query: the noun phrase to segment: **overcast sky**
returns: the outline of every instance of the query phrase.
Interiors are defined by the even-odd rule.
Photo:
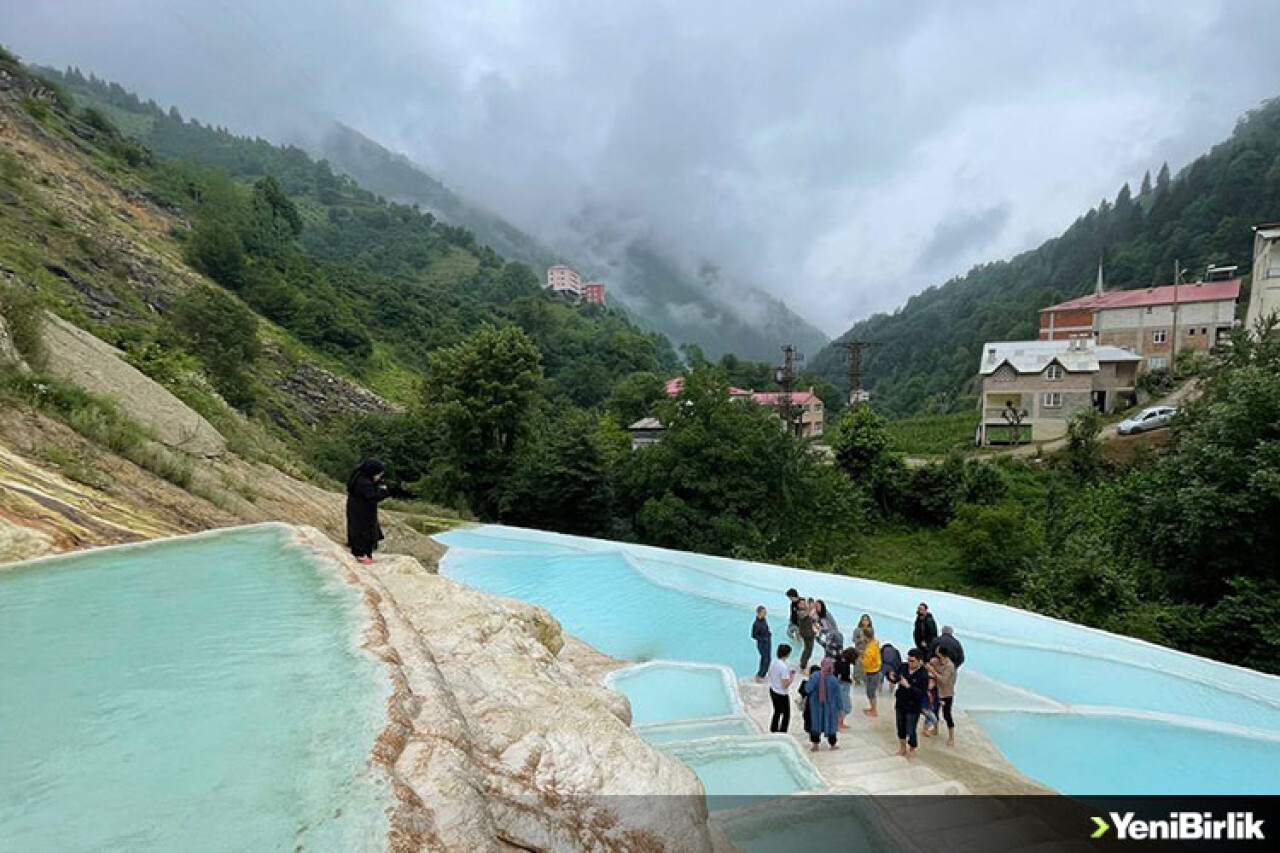
[[[650,0],[533,0],[490,4],[479,0],[0,0],[0,41],[31,61],[92,71],[200,119],[280,138],[334,117],[409,155],[456,189],[546,237],[587,209],[643,224],[660,240],[756,282],[831,334],[979,262],[1006,257],[1059,232],[1088,207],[1167,159],[1175,170],[1230,132],[1237,115],[1280,92],[1280,17],[1266,0],[925,2]]]

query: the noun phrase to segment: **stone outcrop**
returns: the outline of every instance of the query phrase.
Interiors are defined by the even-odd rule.
[[[116,399],[129,417],[148,428],[161,443],[173,449],[199,456],[219,456],[226,450],[225,441],[212,425],[166,389],[126,362],[118,350],[85,331],[53,315],[48,315],[45,327],[45,340],[47,351],[47,368],[51,374],[91,392]]]
[[[645,743],[630,728],[627,701],[560,656],[565,640],[557,622],[540,608],[479,593],[426,570],[409,558],[391,556],[365,568],[334,548],[315,530],[302,537],[335,557],[368,590],[366,598],[377,614],[367,645],[392,667],[395,692],[390,701],[390,724],[377,749],[391,773],[398,803],[392,820],[391,847],[395,850],[434,849],[480,851],[532,850],[711,851],[712,843],[702,786],[693,771]]]
[[[268,341],[263,348],[263,356],[276,364],[278,375],[271,375],[267,381],[274,387],[284,392],[290,400],[293,409],[304,422],[310,425],[332,418],[399,412],[403,410],[369,390],[311,363],[291,363],[276,344]]]

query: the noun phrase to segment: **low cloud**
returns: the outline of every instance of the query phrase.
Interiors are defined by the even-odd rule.
[[[283,139],[335,118],[406,154],[449,184],[544,239],[566,234],[585,217],[604,214],[693,264],[714,261],[727,281],[750,281],[777,295],[830,334],[977,263],[1026,249],[1033,235],[1056,234],[1092,203],[1168,160],[1175,169],[1230,132],[1237,115],[1280,91],[1280,18],[1265,0],[1070,0],[1050,5],[1000,0],[898,4],[820,0],[748,5],[729,0],[592,3],[540,0],[499,4],[424,2],[130,0],[126,2],[0,0],[7,45],[35,62],[80,66],[210,122]]]

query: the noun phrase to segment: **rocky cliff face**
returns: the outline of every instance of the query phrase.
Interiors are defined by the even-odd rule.
[[[410,558],[388,557],[364,568],[339,552],[334,555],[368,591],[367,598],[376,615],[368,646],[392,668],[395,692],[390,702],[390,724],[377,749],[394,779],[398,804],[393,820],[392,849],[699,851],[713,848],[700,781],[688,767],[644,743],[630,730],[627,701],[560,655],[566,641],[558,623],[542,608],[479,593],[425,570]],[[317,531],[303,532],[304,541],[335,554]]]

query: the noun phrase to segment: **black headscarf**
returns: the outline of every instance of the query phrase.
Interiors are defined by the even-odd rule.
[[[361,477],[365,477],[371,480],[376,476],[385,472],[385,465],[379,460],[375,458],[368,458],[353,470],[347,481],[347,492],[351,493],[357,480]]]

